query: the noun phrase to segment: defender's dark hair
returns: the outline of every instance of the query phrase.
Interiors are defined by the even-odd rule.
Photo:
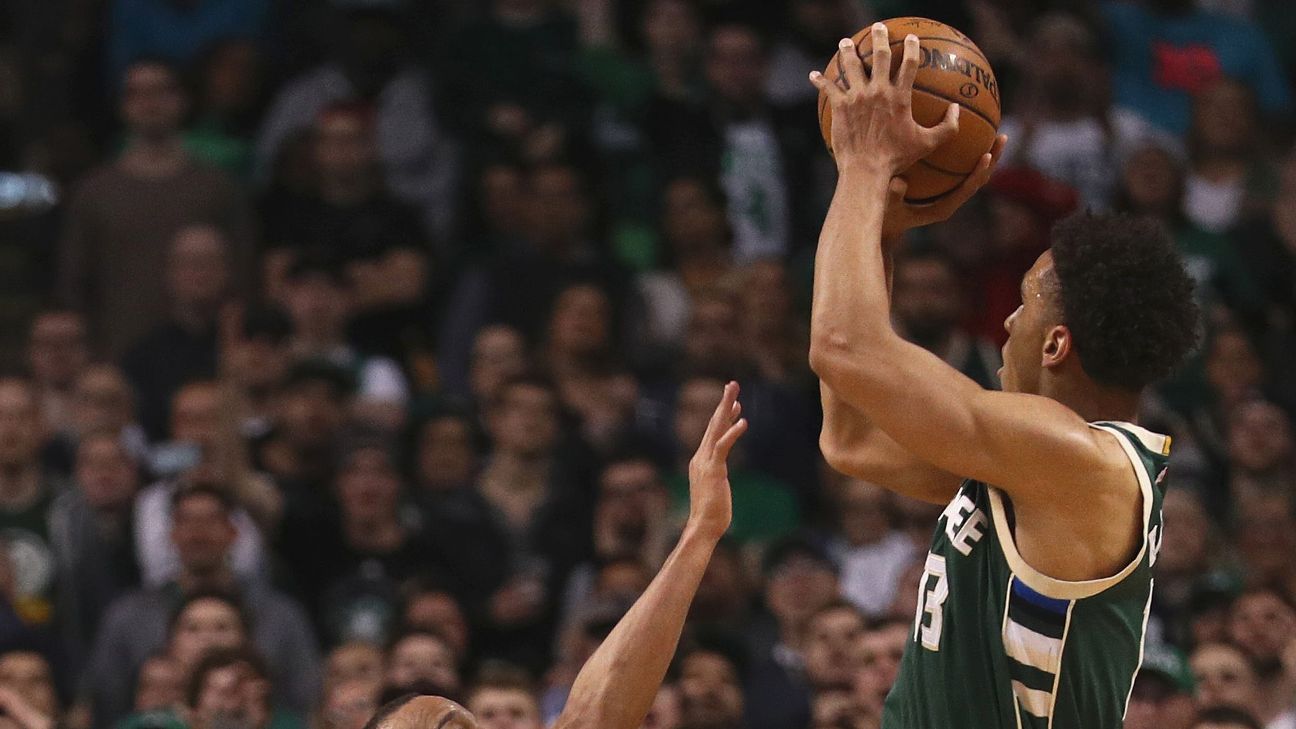
[[[1197,344],[1199,311],[1194,299],[1194,286],[1169,235],[1157,221],[1125,214],[1076,213],[1056,224],[1051,235],[1054,270],[1060,284],[1064,323],[1069,327],[1084,371],[1099,384],[1136,391],[1170,374]]]
[[[1263,729],[1263,725],[1250,713],[1242,709],[1230,706],[1221,706],[1205,709],[1199,712],[1192,725],[1196,727],[1203,725],[1235,725],[1245,727],[1249,729]]]
[[[381,726],[394,714],[420,695],[416,693],[411,692],[403,694],[381,706],[365,725],[363,729],[377,729]]]

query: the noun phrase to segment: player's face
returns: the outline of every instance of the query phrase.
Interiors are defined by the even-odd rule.
[[[1045,252],[1025,275],[1021,285],[1021,304],[1005,321],[1004,325],[1009,337],[1003,349],[1003,367],[999,372],[1003,390],[1010,392],[1038,393],[1042,368],[1042,350],[1046,333],[1049,327],[1056,323],[1055,291],[1052,285],[1053,267],[1051,252]]]

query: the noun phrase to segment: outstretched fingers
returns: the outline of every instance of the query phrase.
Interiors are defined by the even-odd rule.
[[[908,34],[904,41],[903,55],[896,81],[897,88],[903,95],[904,99],[911,100],[911,92],[919,65],[920,53],[920,40],[915,34]]]
[[[748,422],[745,418],[741,418],[732,423],[720,438],[716,442],[715,452],[716,456],[722,460],[727,459],[729,453],[734,445],[747,429]]]
[[[739,391],[738,383],[730,381],[725,386],[721,401],[712,415],[701,443],[704,448],[708,446],[714,447],[727,428],[733,421],[734,413],[741,411],[737,407],[737,398]]]
[[[873,84],[881,86],[891,84],[890,73],[892,57],[892,52],[890,46],[889,32],[884,23],[874,23],[869,34],[872,42],[872,66],[873,72],[871,78]]]

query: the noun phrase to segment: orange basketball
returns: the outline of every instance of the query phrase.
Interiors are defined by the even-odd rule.
[[[897,73],[902,59],[904,38],[911,33],[920,39],[920,60],[913,87],[912,112],[915,120],[926,127],[936,126],[942,119],[950,102],[962,106],[957,135],[900,175],[908,182],[906,201],[919,204],[934,202],[955,189],[975,168],[981,156],[990,150],[995,140],[1001,116],[999,90],[993,71],[983,54],[966,35],[946,24],[925,18],[905,17],[885,21],[892,50],[892,77]],[[821,91],[818,105],[821,133],[831,153],[832,149],[832,109]],[[852,37],[866,70],[871,72],[872,41],[869,26]],[[823,74],[831,80],[838,81],[842,74],[837,54],[834,54]]]

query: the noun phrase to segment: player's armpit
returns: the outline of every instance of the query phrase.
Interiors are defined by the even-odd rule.
[[[875,339],[866,356],[847,345],[829,342],[812,343],[813,367],[822,380],[836,394],[894,440],[904,450],[939,469],[1000,487],[1016,500],[1065,498],[1072,486],[1090,489],[1107,483],[1117,486],[1126,484],[1129,466],[1119,447],[1089,426],[1080,416],[1062,404],[1045,397],[985,390],[931,353],[896,336]]]
[[[960,478],[914,455],[869,421],[864,415],[837,396],[827,385],[821,384],[821,398],[825,415],[820,437],[820,445],[824,458],[832,468],[845,475],[875,484],[897,493],[927,502],[941,504],[948,503],[958,488]]]

